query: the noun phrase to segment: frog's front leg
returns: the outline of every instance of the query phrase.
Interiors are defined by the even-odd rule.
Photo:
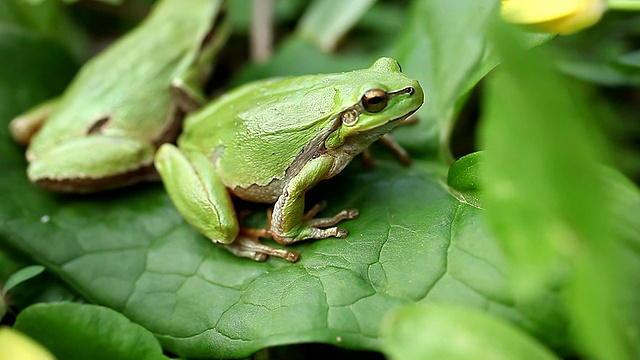
[[[347,230],[333,226],[344,220],[357,218],[358,214],[357,209],[343,210],[333,217],[312,219],[314,215],[322,209],[322,205],[315,205],[308,213],[304,214],[304,198],[306,191],[322,180],[328,177],[334,164],[334,159],[326,154],[309,161],[289,182],[285,187],[282,194],[275,203],[268,232],[278,243],[287,244],[308,239],[322,239],[330,237],[345,238],[348,234]]]
[[[18,143],[24,145],[28,145],[35,134],[39,130],[50,115],[55,109],[58,103],[58,98],[53,98],[42,103],[13,119],[9,126],[10,133],[13,139]]]

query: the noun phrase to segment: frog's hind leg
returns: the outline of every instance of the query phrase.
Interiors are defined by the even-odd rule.
[[[155,166],[161,177],[167,192],[177,210],[187,222],[214,242],[225,244],[233,242],[239,232],[238,223],[230,196],[211,163],[206,156],[199,153],[184,154],[176,146],[169,144],[163,144],[157,151],[154,162]]]
[[[132,139],[106,136],[98,134],[92,134],[59,145],[49,151],[31,156],[30,163],[27,170],[27,174],[31,181],[51,190],[64,192],[87,193],[105,190],[126,185],[145,180],[150,180],[157,177],[153,164],[153,159],[155,148],[151,144]]]
[[[217,174],[213,165],[205,155],[198,153],[183,153],[171,144],[163,144],[156,153],[155,164],[167,191],[175,206],[184,219],[201,233],[216,243],[219,243],[236,256],[249,258],[256,261],[265,261],[268,256],[277,256],[292,262],[298,260],[298,254],[292,251],[270,247],[261,243],[259,237],[270,237],[265,229],[240,229],[238,220],[229,193]]]

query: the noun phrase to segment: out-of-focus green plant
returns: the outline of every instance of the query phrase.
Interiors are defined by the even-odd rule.
[[[488,218],[511,263],[513,287],[517,294],[526,297],[548,286],[559,288],[563,292],[565,305],[572,320],[573,333],[586,353],[595,358],[624,359],[631,357],[635,336],[624,335],[627,329],[638,328],[638,324],[627,323],[626,309],[617,311],[626,300],[618,296],[620,287],[635,285],[619,281],[627,270],[617,253],[622,242],[614,227],[623,220],[613,210],[622,206],[610,192],[610,182],[604,167],[609,153],[599,131],[595,128],[597,115],[603,116],[598,103],[588,97],[584,89],[554,72],[549,61],[552,55],[541,50],[524,52],[508,27],[496,27],[493,37],[503,63],[488,80],[481,135],[482,147],[488,151],[481,171]]]
[[[558,359],[549,350],[529,336],[508,323],[476,310],[452,305],[437,304],[426,306],[410,306],[397,311],[387,325],[387,334],[386,353],[393,359],[411,360],[430,359],[453,360],[473,359],[484,360],[507,359],[549,360]]]
[[[16,321],[15,328],[45,346],[59,359],[79,360],[86,359],[110,359],[135,360],[139,359],[160,360],[167,360],[158,342],[149,331],[130,321],[120,313],[107,308],[93,305],[61,302],[62,303],[40,304],[29,307],[20,313]]]

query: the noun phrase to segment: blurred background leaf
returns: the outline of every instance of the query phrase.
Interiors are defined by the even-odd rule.
[[[33,265],[22,268],[11,275],[3,285],[2,288],[2,296],[5,297],[6,293],[13,289],[17,285],[30,279],[38,275],[43,272],[45,268],[39,265]]]
[[[370,7],[376,0],[356,0],[352,1],[328,0],[323,1],[316,1],[311,4],[299,22],[298,28],[299,36],[314,43],[321,49],[325,51],[330,51],[335,49],[338,43],[342,38]]]
[[[65,86],[78,67],[67,52],[58,44],[26,28],[0,24],[0,52],[2,56],[0,70],[0,118],[7,120],[32,106],[62,92]],[[7,134],[7,127],[2,127],[0,132]]]
[[[449,169],[447,177],[447,184],[450,188],[453,194],[462,202],[481,209],[482,207],[482,190],[480,174],[479,170],[481,166],[484,156],[481,152],[476,152],[471,154],[464,156],[453,163]]]
[[[21,312],[16,321],[15,328],[41,344],[45,347],[59,359],[77,360],[92,359],[110,359],[134,360],[143,359],[156,360],[169,359],[163,355],[160,345],[150,332],[138,325],[131,322],[121,314],[108,308],[88,304],[64,303],[34,305]]]
[[[77,61],[85,60],[88,54],[87,51],[89,46],[87,37],[69,16],[64,5],[60,1],[56,0],[24,1],[26,0],[5,0],[0,3],[0,26],[5,27],[10,26],[22,28],[61,46]]]
[[[387,324],[386,333],[385,353],[392,359],[413,360],[427,359],[458,360],[476,359],[481,360],[512,359],[549,360],[559,359],[544,346],[528,335],[509,323],[476,310],[459,306],[439,304],[426,306],[408,306],[397,311]]]

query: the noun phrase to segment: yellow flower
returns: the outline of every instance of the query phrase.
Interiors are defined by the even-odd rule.
[[[542,31],[563,34],[568,34],[576,32],[597,23],[606,9],[606,2],[603,0],[502,0],[501,15],[505,20],[513,23],[523,25],[529,25]]]
[[[0,360],[14,360],[18,359],[23,360],[54,360],[54,357],[42,346],[30,338],[8,327],[0,327]]]

